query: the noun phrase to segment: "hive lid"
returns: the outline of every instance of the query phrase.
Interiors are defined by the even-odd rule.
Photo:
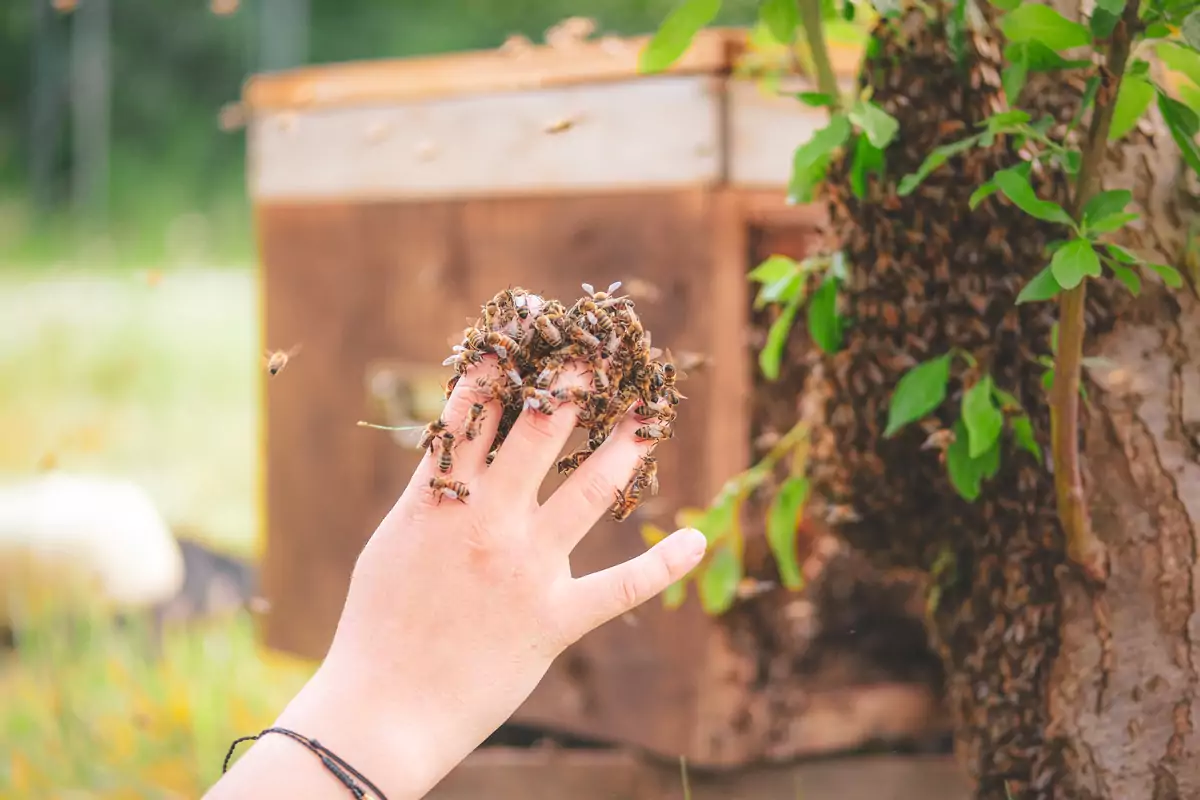
[[[317,66],[253,76],[243,89],[243,103],[252,111],[256,111],[382,104],[462,95],[495,93],[624,80],[638,77],[638,58],[650,36],[624,38],[611,36],[562,46],[536,45],[411,58],[364,61]],[[666,71],[671,74],[727,74],[749,46],[748,30],[735,28],[713,28],[699,32],[687,52]],[[858,66],[860,48],[830,45],[836,72],[849,76]]]

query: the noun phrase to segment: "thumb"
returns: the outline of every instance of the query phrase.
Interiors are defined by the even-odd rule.
[[[573,596],[566,609],[570,616],[567,627],[574,641],[608,621],[635,608],[664,590],[692,570],[703,558],[707,543],[705,536],[696,529],[682,529],[672,534],[644,553],[626,562],[574,580]]]

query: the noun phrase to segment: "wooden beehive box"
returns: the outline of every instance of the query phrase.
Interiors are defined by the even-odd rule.
[[[264,625],[267,645],[313,657],[322,657],[335,627],[356,555],[410,477],[420,454],[384,433],[355,426],[360,418],[389,424],[424,423],[441,411],[442,359],[485,299],[504,286],[519,285],[553,296],[576,297],[581,283],[626,282],[657,345],[706,354],[711,365],[688,381],[675,441],[661,449],[661,502],[625,524],[601,523],[573,556],[576,572],[597,570],[641,552],[640,522],[670,525],[675,508],[705,504],[727,478],[749,464],[749,392],[755,359],[743,333],[751,304],[745,273],[770,250],[801,257],[813,246],[822,215],[815,209],[788,207],[784,195],[793,149],[825,123],[823,113],[730,74],[746,38],[739,31],[708,31],[667,74],[640,77],[635,69],[642,40],[582,43],[566,52],[541,46],[522,53],[491,52],[323,67],[257,77],[248,84],[249,174],[265,278],[266,347],[303,350],[266,388],[266,544],[262,589],[271,606]],[[825,711],[793,723],[790,746],[766,748],[724,687],[731,664],[721,626],[691,602],[677,613],[649,604],[634,620],[609,623],[566,653],[514,720],[719,766],[854,744],[875,731],[869,722],[848,738],[827,731],[835,705],[851,717],[875,700],[837,695]],[[838,51],[843,74],[851,75],[858,53]]]

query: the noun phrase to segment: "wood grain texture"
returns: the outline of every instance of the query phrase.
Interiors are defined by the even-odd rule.
[[[428,795],[429,800],[565,800],[685,800],[679,766],[642,760],[630,753],[616,750],[582,751],[487,749],[477,750]],[[948,757],[868,756],[813,762],[787,767],[749,769],[719,776],[688,770],[692,800],[927,800],[968,800],[970,791],[960,768]]]
[[[378,199],[491,196],[537,192],[646,189],[714,183],[722,177],[720,81],[708,75],[668,75],[621,83],[561,86],[515,93],[436,98],[384,105],[257,116],[249,128],[249,192],[260,201],[320,200],[333,198]],[[793,123],[780,132],[790,137],[803,136],[816,112],[793,101]],[[777,183],[785,180],[790,149],[776,166]]]
[[[639,53],[650,37],[642,36],[629,38],[603,37],[565,48],[535,46],[521,53],[499,49],[412,58],[357,62],[311,67],[251,77],[243,89],[243,102],[254,112],[390,104],[414,100],[521,91],[637,78]],[[747,33],[744,29],[716,28],[700,31],[685,54],[668,68],[667,75],[727,74],[747,47]],[[838,75],[853,76],[861,58],[862,47],[831,43],[831,57]]]

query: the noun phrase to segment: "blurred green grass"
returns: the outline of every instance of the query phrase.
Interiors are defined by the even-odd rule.
[[[89,270],[27,269],[0,273],[0,480],[23,477],[50,463],[69,471],[118,474],[143,484],[170,522],[219,549],[244,557],[257,557],[258,379],[261,361],[257,280],[251,268],[219,265],[215,268]],[[44,620],[22,635],[15,655],[0,655],[0,798],[197,798],[217,777],[228,742],[268,726],[311,672],[313,665],[264,652],[255,642],[253,620],[243,614],[170,633],[160,662],[148,658],[144,630],[120,631],[99,616],[70,631]]]
[[[245,268],[89,271],[41,269],[0,271],[0,457],[0,480],[30,474],[41,464],[53,463],[66,471],[116,473],[145,485],[169,522],[199,533],[209,544],[239,556],[257,554],[256,522],[259,347],[257,281],[253,270]]]

